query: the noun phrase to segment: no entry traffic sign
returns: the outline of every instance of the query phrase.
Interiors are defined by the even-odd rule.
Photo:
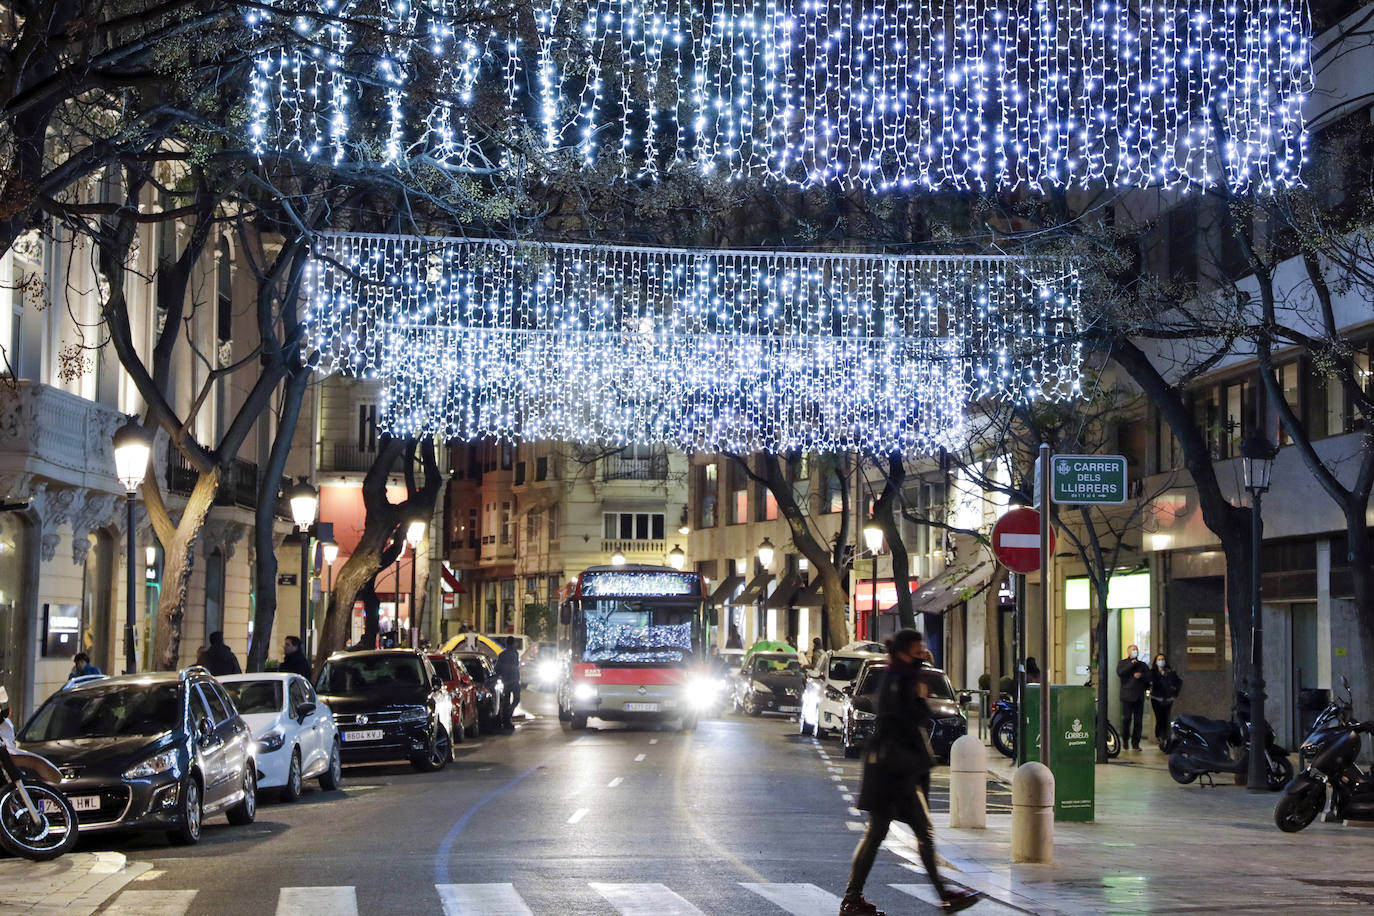
[[[1040,515],[1037,510],[1022,507],[1010,510],[999,519],[992,532],[993,550],[997,559],[1012,572],[1024,574],[1036,571],[1040,564]],[[1055,545],[1055,536],[1052,528],[1049,533],[1049,553],[1053,553]]]

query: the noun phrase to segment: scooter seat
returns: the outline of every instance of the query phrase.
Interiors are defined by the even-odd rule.
[[[1183,726],[1204,734],[1224,736],[1232,730],[1232,724],[1227,721],[1192,715],[1181,715],[1176,720]]]

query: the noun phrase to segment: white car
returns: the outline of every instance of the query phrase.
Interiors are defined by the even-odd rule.
[[[282,801],[299,799],[305,779],[317,778],[322,789],[331,790],[338,788],[342,777],[339,736],[330,709],[319,701],[312,685],[301,675],[263,673],[221,676],[218,680],[229,694],[257,744],[258,789],[279,789]]]
[[[875,652],[846,649],[828,651],[824,654],[815,674],[809,677],[802,697],[799,718],[800,734],[823,736],[832,729],[837,731],[843,727],[845,688],[850,685],[865,661],[882,656]]]

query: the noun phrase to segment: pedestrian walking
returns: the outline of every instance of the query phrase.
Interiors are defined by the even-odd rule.
[[[1117,672],[1120,682],[1120,698],[1123,716],[1121,735],[1123,746],[1129,746],[1134,750],[1140,750],[1145,691],[1149,687],[1150,667],[1139,659],[1139,648],[1135,645],[1129,645],[1127,657],[1118,663]]]
[[[84,652],[79,652],[73,658],[73,667],[69,673],[68,680],[79,677],[95,675],[101,675],[102,671],[96,666],[92,664],[89,655]]]
[[[807,662],[807,667],[815,670],[820,663],[824,651],[822,641],[819,637],[814,637]]]
[[[1039,684],[1041,680],[1041,672],[1036,659],[1032,656],[1027,656],[1024,666],[1024,670],[1027,684]]]
[[[929,880],[941,898],[944,911],[955,912],[971,906],[981,897],[977,892],[949,889],[938,871],[934,841],[934,831],[925,791],[935,757],[928,738],[932,715],[927,702],[928,690],[917,674],[924,637],[914,630],[902,629],[887,642],[890,665],[873,699],[876,722],[873,735],[864,750],[862,783],[857,807],[870,813],[869,825],[855,852],[848,884],[840,907],[840,916],[882,916],[882,911],[863,898],[863,887],[893,820],[903,821],[913,830]]]
[[[224,642],[223,632],[215,631],[210,634],[208,638],[209,645],[204,654],[201,664],[213,675],[218,676],[242,673],[239,662],[232,651]]]
[[[278,671],[285,673],[296,673],[310,680],[312,674],[311,665],[303,650],[300,638],[293,635],[287,635],[284,640],[283,646],[284,656]]]
[[[496,659],[495,672],[502,682],[503,690],[501,699],[500,724],[503,729],[513,730],[513,713],[520,700],[520,664],[519,653],[514,639],[504,647]]]
[[[1155,721],[1155,736],[1161,750],[1167,745],[1173,703],[1181,691],[1182,681],[1177,672],[1168,665],[1166,657],[1163,653],[1158,653],[1151,668],[1149,689],[1152,709]]]

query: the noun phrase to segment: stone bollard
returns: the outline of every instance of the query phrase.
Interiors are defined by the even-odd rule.
[[[1013,779],[1013,800],[1011,834],[1011,859],[1013,863],[1049,863],[1053,862],[1055,785],[1052,771],[1041,763],[1033,761],[1018,767]]]
[[[954,741],[950,756],[950,828],[986,829],[987,749],[979,739],[971,735],[965,735]]]

